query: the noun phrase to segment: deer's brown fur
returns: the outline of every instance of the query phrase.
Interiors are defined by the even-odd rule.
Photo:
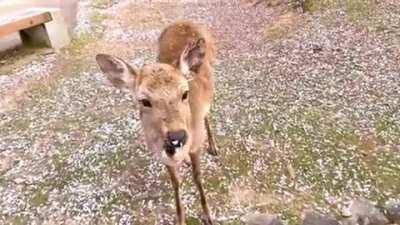
[[[147,65],[139,70],[133,68],[122,59],[108,55],[102,54],[97,55],[96,59],[101,69],[114,86],[132,91],[140,102],[140,117],[148,149],[167,166],[174,190],[177,209],[177,224],[185,225],[185,218],[184,209],[181,203],[179,191],[180,181],[177,171],[184,161],[191,161],[193,172],[193,177],[200,194],[205,224],[212,224],[210,213],[201,181],[200,159],[204,142],[207,136],[210,144],[209,152],[216,155],[216,149],[209,122],[207,118],[213,97],[214,81],[212,67],[215,51],[214,41],[210,33],[204,26],[189,22],[178,22],[167,27],[161,34],[159,40],[159,51],[158,62]]]

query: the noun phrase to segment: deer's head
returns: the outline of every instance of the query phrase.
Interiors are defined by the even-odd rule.
[[[114,87],[122,89],[126,89],[134,93],[139,104],[140,116],[148,148],[165,163],[171,165],[182,162],[188,156],[191,140],[191,116],[190,105],[191,93],[189,89],[189,81],[185,76],[191,71],[195,71],[201,64],[204,58],[204,40],[201,39],[196,42],[188,44],[181,54],[180,60],[172,65],[160,63],[149,64],[140,69],[135,69],[123,60],[117,57],[104,54],[100,54],[96,56],[96,60],[102,71]]]

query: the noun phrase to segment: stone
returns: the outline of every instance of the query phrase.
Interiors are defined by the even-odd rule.
[[[344,216],[349,217],[342,221],[344,225],[384,225],[389,224],[389,221],[380,209],[379,209],[366,199],[361,198],[359,199],[355,199],[351,201],[348,208],[343,213]]]
[[[275,216],[272,215],[255,213],[256,214],[249,214],[245,216],[244,215],[243,221],[244,221],[246,225],[283,225],[281,221]]]
[[[400,224],[400,200],[392,200],[388,202],[387,202],[385,207],[386,211],[386,215],[389,221],[392,223]]]
[[[303,221],[303,225],[340,225],[339,221],[332,217],[327,215],[323,215],[313,211],[305,211],[303,217],[304,217]]]

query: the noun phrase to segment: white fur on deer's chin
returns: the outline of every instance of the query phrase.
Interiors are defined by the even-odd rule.
[[[190,158],[188,152],[184,147],[181,147],[176,149],[176,153],[172,156],[170,156],[165,152],[167,151],[160,151],[155,154],[156,159],[161,161],[163,164],[176,167],[182,165],[183,162],[189,158]]]

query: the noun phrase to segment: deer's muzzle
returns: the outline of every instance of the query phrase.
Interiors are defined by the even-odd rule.
[[[175,154],[177,149],[181,148],[186,144],[187,138],[187,132],[184,130],[177,130],[179,131],[168,132],[167,134],[167,138],[165,142],[165,149],[168,154],[169,155],[173,155]]]

